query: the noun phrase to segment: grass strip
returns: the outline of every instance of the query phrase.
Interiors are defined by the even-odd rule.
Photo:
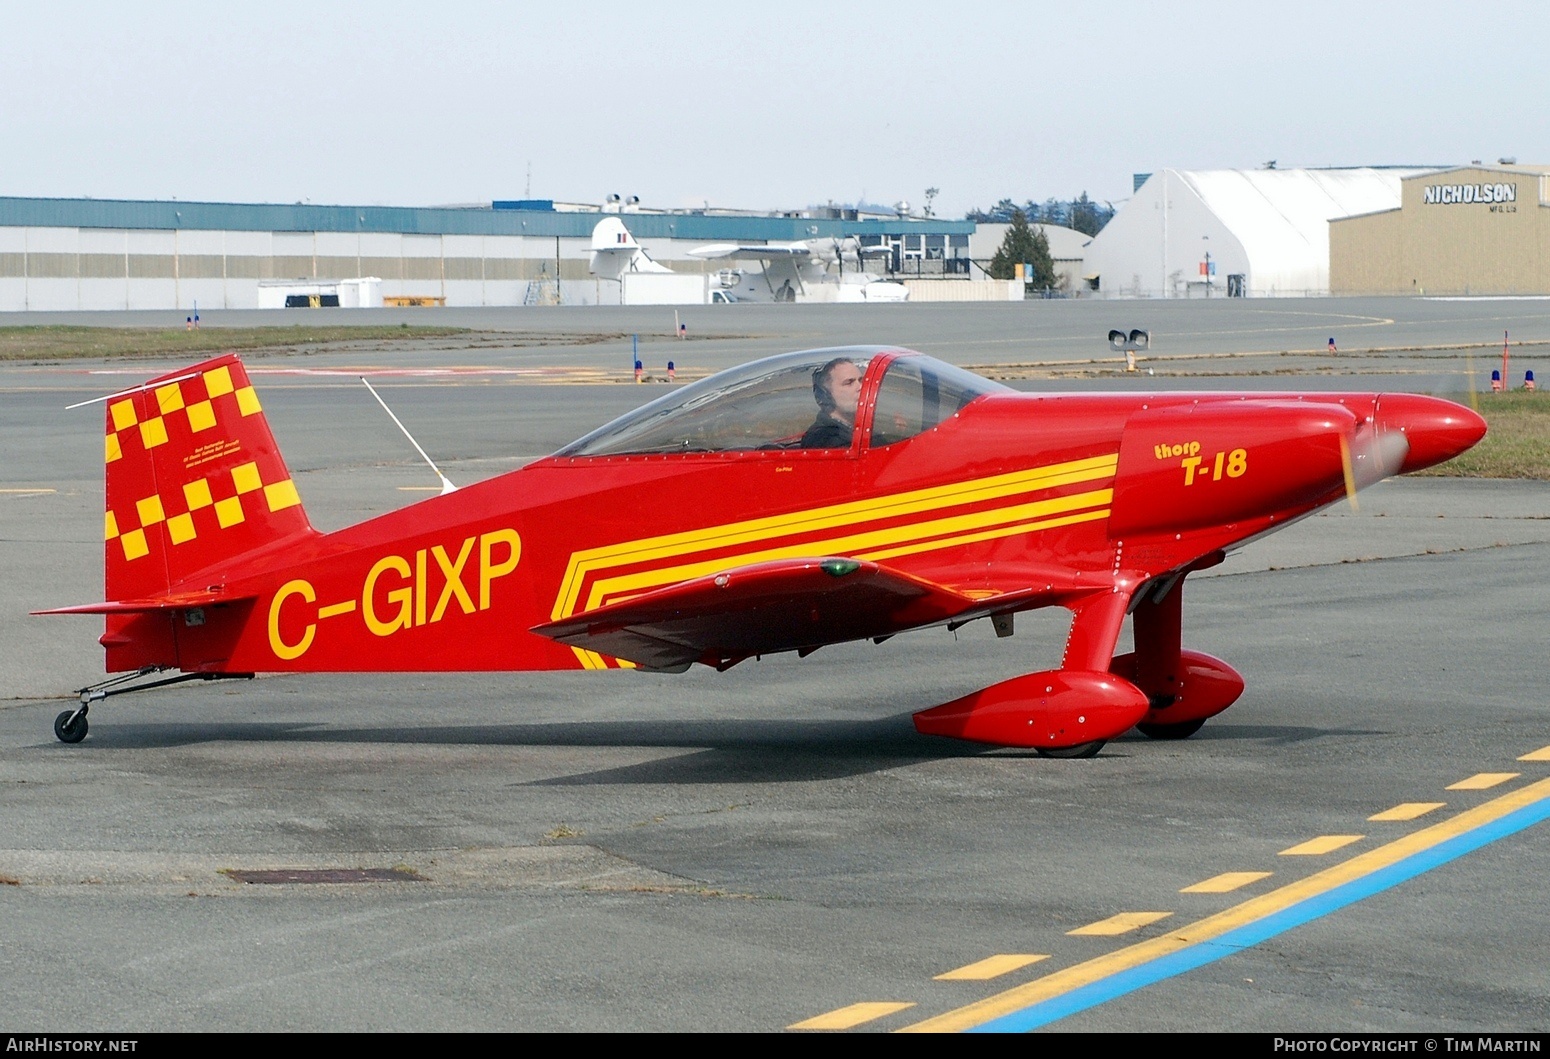
[[[1521,390],[1482,394],[1474,401],[1488,425],[1488,434],[1478,445],[1449,462],[1415,473],[1419,476],[1502,478],[1550,480],[1550,393]],[[1453,397],[1466,405],[1471,402]]]
[[[213,327],[198,329],[121,328],[60,325],[0,327],[0,361],[51,360],[116,357],[163,357],[241,350],[292,348],[356,342],[383,343],[445,337],[468,333],[467,328],[400,325],[394,326],[304,325],[253,327]]]

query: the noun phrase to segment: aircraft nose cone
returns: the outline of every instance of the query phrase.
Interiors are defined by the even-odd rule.
[[[1383,394],[1379,401],[1377,419],[1382,432],[1402,432],[1408,442],[1408,452],[1398,473],[1407,473],[1447,461],[1475,445],[1486,434],[1487,426],[1483,418],[1468,408],[1447,400],[1412,394]]]

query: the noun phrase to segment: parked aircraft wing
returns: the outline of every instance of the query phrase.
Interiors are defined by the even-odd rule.
[[[687,252],[692,256],[706,259],[725,258],[764,259],[778,257],[806,257],[812,254],[811,248],[801,243],[743,244],[719,243],[698,247]]]
[[[533,632],[566,644],[624,659],[650,669],[679,669],[697,661],[713,665],[757,655],[893,634],[910,628],[1048,603],[1052,594],[1042,586],[1004,594],[966,593],[859,559],[816,557],[757,563],[694,579],[533,628]]]

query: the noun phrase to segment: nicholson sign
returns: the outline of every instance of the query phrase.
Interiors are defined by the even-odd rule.
[[[1516,202],[1516,183],[1496,183],[1492,184],[1428,185],[1424,187],[1424,204],[1493,203]]]

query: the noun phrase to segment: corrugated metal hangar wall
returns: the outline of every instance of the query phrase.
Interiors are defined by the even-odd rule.
[[[1403,181],[1401,203],[1395,208],[1330,223],[1330,289],[1333,294],[1499,295],[1550,294],[1550,167],[1502,165],[1465,167],[1409,177]]]
[[[566,304],[617,304],[619,285],[601,282],[589,273],[590,235],[603,213],[514,209],[370,207],[0,198],[0,311],[127,309],[258,308],[261,281],[379,276],[383,297],[443,300],[446,305],[523,305],[537,284],[559,277]],[[964,221],[640,212],[625,216],[629,229],[652,257],[685,274],[713,271],[726,264],[687,256],[688,249],[713,241],[753,242],[884,236],[925,248],[932,239],[966,238],[975,225]]]

